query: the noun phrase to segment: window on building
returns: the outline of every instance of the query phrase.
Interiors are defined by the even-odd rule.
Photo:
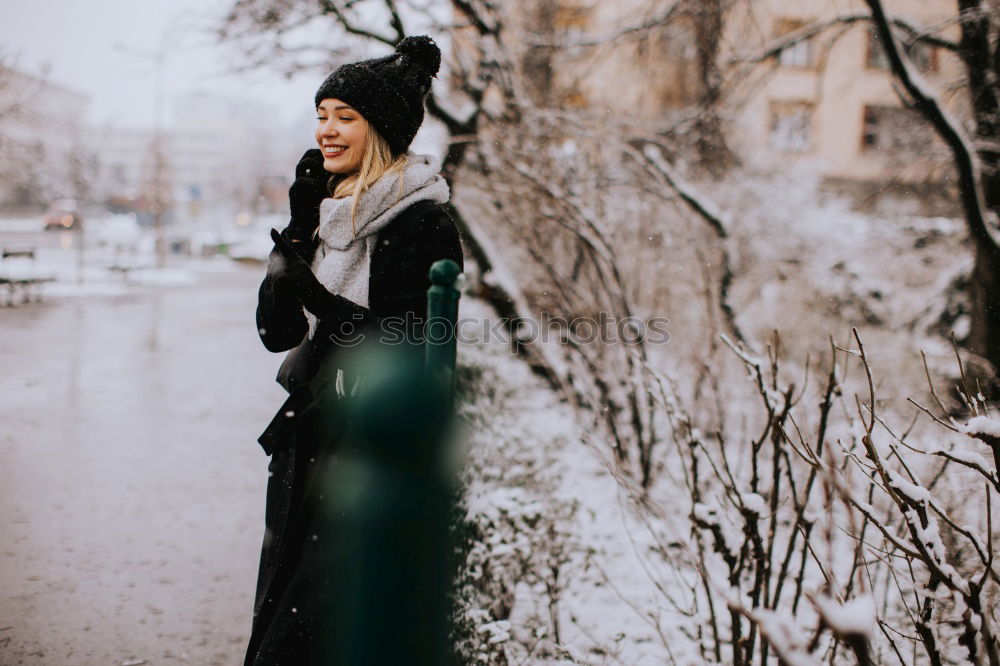
[[[669,108],[680,108],[695,103],[702,91],[698,61],[698,41],[694,24],[688,17],[682,17],[656,30],[654,55],[658,74],[648,81],[651,90],[658,99],[660,104]]]
[[[937,52],[933,47],[923,42],[904,45],[904,51],[920,72],[924,73],[936,71],[937,67]],[[871,69],[886,69],[890,66],[877,31],[873,27],[869,30],[866,54],[866,68]]]
[[[813,65],[812,40],[804,39],[782,50],[779,55],[779,62],[781,66],[797,68],[807,68]],[[779,38],[793,33],[805,27],[806,21],[794,19],[779,19],[775,25],[775,37]]]
[[[584,31],[590,26],[591,20],[592,7],[568,3],[559,3],[553,17],[553,25],[556,29],[560,29],[569,32],[580,31]]]
[[[925,154],[929,144],[935,138],[926,121],[916,111],[902,107],[875,105],[864,106],[862,138],[862,152],[878,152],[897,157],[915,157]]]
[[[565,108],[572,108],[581,109],[586,107],[588,103],[586,96],[578,90],[575,89],[566,91],[563,95],[563,103]]]
[[[803,102],[773,102],[770,107],[770,119],[769,142],[773,149],[788,152],[805,152],[811,147],[811,127],[814,108],[811,103]]]

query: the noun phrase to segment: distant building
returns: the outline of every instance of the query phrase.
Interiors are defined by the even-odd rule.
[[[248,107],[233,100],[195,93],[182,97],[177,105],[179,110],[170,126],[162,131],[161,168],[157,170],[157,135],[154,130],[113,127],[98,128],[93,133],[93,148],[100,164],[97,190],[105,203],[131,206],[141,212],[154,206],[158,195],[175,219],[196,220],[207,215],[233,217],[239,212],[272,212],[287,205],[286,192],[298,154],[298,147],[285,140],[282,129],[274,127],[271,120],[276,114],[264,107]]]
[[[733,34],[749,34],[766,43],[820,22],[831,21],[829,29],[760,64],[758,70],[768,73],[757,93],[749,97],[739,116],[737,137],[743,152],[770,149],[780,160],[799,155],[814,159],[824,175],[833,180],[917,183],[937,182],[945,178],[946,153],[929,125],[916,112],[903,107],[896,92],[884,52],[869,21],[833,22],[839,17],[869,15],[867,5],[863,1],[801,0],[793,4],[776,0],[754,0],[753,28],[749,28],[749,17],[741,17],[742,26],[730,26]],[[959,108],[965,101],[948,85],[962,78],[958,59],[942,49],[918,42],[908,52],[920,71],[952,107]],[[887,13],[927,27],[941,26],[957,16],[955,3],[950,0],[890,0],[885,3]],[[955,39],[957,28],[952,22],[941,36]]]
[[[0,64],[0,207],[9,210],[35,211],[53,200],[81,196],[87,185],[85,176],[89,165],[89,159],[82,146],[83,124],[89,102],[88,96],[52,82],[42,75],[36,75]]]
[[[145,196],[150,197],[156,188],[155,183],[154,155],[156,134],[152,129],[115,126],[93,127],[89,134],[89,142],[98,162],[97,175],[95,185],[95,198],[102,203],[130,208]]]
[[[262,105],[249,105],[243,100],[194,93],[183,98],[178,105],[180,112],[175,119],[169,153],[174,176],[178,204],[191,212],[221,204],[237,211],[272,212],[276,202],[268,198],[269,189],[276,181],[282,184],[281,191],[287,191],[301,149],[285,139],[283,128],[274,126],[277,111]]]
[[[946,180],[948,156],[927,123],[900,103],[881,48],[867,19],[869,11],[863,0],[751,0],[745,3],[728,3],[715,60],[722,72],[724,98],[721,110],[725,135],[738,155],[765,168],[787,166],[801,160],[812,162],[828,182],[929,184]],[[537,0],[530,11],[513,11],[510,20],[524,27],[523,62],[529,86],[539,102],[570,108],[596,109],[640,119],[658,131],[686,131],[708,75],[698,45],[705,44],[706,14],[711,3],[651,3],[641,0],[622,0],[612,3],[583,0]],[[953,86],[964,74],[955,55],[943,49],[918,42],[908,52],[924,76],[944,94],[945,102],[960,113],[966,102]],[[940,36],[954,40],[958,33],[954,0],[886,0],[887,13],[934,30],[945,24]],[[766,48],[809,26],[827,24],[824,29],[773,56],[757,58]],[[680,8],[664,21],[673,4]],[[623,28],[639,28],[618,35]],[[552,39],[560,48],[546,45]]]

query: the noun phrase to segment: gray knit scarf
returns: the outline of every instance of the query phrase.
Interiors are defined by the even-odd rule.
[[[439,167],[435,159],[428,155],[419,155],[412,152],[407,152],[407,163],[402,173],[386,174],[361,195],[356,216],[356,236],[352,237],[351,224],[352,196],[340,199],[326,198],[321,202],[319,220],[319,243],[311,265],[318,279],[327,289],[365,307],[369,307],[369,287],[370,258],[375,246],[377,232],[389,224],[399,213],[412,204],[426,199],[443,204],[449,200],[450,193],[447,183],[439,173]],[[316,327],[316,318],[306,310],[305,314],[309,325],[308,337],[312,340]]]

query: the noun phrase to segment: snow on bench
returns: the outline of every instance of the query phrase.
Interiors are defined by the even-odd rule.
[[[16,293],[20,289],[22,293],[21,303],[27,303],[32,300],[41,301],[41,291],[38,285],[55,280],[54,276],[44,273],[40,270],[36,261],[36,248],[12,248],[8,247],[0,249],[0,286],[6,286],[8,295],[6,306],[14,306],[16,299]]]

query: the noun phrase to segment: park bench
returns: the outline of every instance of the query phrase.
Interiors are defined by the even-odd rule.
[[[122,280],[127,282],[130,274],[136,267],[123,264],[115,264],[107,266],[107,270],[120,276]]]
[[[155,268],[154,264],[147,262],[138,262],[118,261],[120,262],[109,265],[105,267],[108,271],[120,277],[123,283],[129,283],[133,278],[133,273],[137,271],[141,272],[147,270]]]
[[[22,292],[21,303],[27,303],[33,300],[41,301],[41,284],[56,280],[52,276],[40,274],[37,267],[35,248],[15,248],[5,247],[0,250],[0,287],[5,286],[8,295],[6,306],[14,306],[18,290]]]

